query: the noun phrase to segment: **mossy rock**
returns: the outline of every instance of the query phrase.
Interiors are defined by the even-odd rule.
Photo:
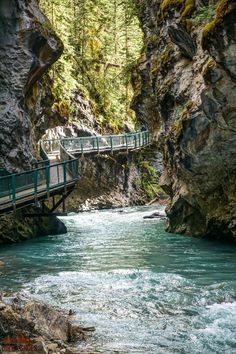
[[[183,123],[189,118],[189,114],[191,110],[194,106],[194,102],[190,100],[183,106],[181,106],[181,108],[179,111],[179,115],[176,120],[173,121],[170,127],[170,134],[174,140],[176,140],[180,137],[181,133],[183,130]]]
[[[216,11],[216,13],[214,18],[211,22],[207,23],[203,29],[202,36],[202,45],[205,50],[207,47],[208,42],[210,39],[212,35],[213,37],[218,27],[222,22],[225,16],[232,13],[236,13],[236,4],[235,0],[221,0],[218,4]]]
[[[152,200],[161,192],[163,192],[159,184],[159,178],[155,169],[151,166],[149,162],[145,160],[144,160],[139,163],[140,170],[140,178],[137,179],[136,184],[137,187],[142,189],[148,199],[148,200]]]
[[[184,18],[188,17],[194,12],[195,8],[195,0],[186,0],[185,3],[184,7],[181,12],[181,17]]]
[[[181,17],[183,19],[187,18],[188,17],[194,12],[195,8],[195,0],[163,0],[161,4],[161,9],[164,17],[166,16],[170,9],[176,9],[180,11]]]

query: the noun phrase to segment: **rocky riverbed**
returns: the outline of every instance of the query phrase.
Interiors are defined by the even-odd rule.
[[[85,339],[90,333],[94,331],[94,328],[83,328],[73,323],[73,311],[66,312],[55,309],[37,301],[31,300],[20,295],[11,296],[2,294],[0,296],[0,343],[2,352],[32,352],[40,354],[59,353],[64,354],[79,353],[76,349],[76,343]]]

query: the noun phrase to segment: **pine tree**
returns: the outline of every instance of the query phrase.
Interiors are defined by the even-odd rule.
[[[115,131],[122,129],[123,123],[133,119],[133,113],[129,108],[133,93],[130,83],[131,70],[139,55],[142,44],[142,36],[137,17],[135,5],[132,0],[40,0],[40,4],[64,43],[65,49],[63,55],[54,68],[55,84],[54,90],[59,99],[70,102],[74,91],[80,90],[90,98],[95,108],[98,118]]]

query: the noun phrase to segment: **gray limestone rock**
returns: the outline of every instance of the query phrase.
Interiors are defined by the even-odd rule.
[[[50,27],[44,24],[49,22],[39,9],[37,0],[2,0],[0,4],[0,165],[10,171],[19,171],[30,167],[34,159],[33,144],[33,135],[32,126],[28,109],[27,110],[26,99],[31,93],[31,88],[42,76],[62,52],[63,47],[61,42]]]
[[[198,24],[192,25],[191,32],[191,39],[186,35],[187,31],[185,27],[189,18],[185,19],[181,18],[181,11],[171,8],[166,19],[160,11],[154,11],[160,4],[160,0],[144,0],[141,8],[140,17],[146,43],[152,42],[151,46],[147,45],[135,71],[136,82],[134,86],[136,93],[133,105],[141,121],[145,121],[157,142],[163,157],[164,169],[161,179],[162,185],[171,198],[167,211],[169,222],[168,231],[174,232],[225,239],[236,239],[236,141],[235,137],[236,127],[236,25],[235,21],[236,11],[234,2],[229,2],[229,6],[222,6],[221,14],[214,26],[209,26],[210,31],[203,31],[203,26]],[[179,49],[192,60],[183,58],[179,53]],[[197,1],[197,9],[202,5],[205,1]],[[173,23],[182,23],[180,27],[175,24],[173,28]],[[179,47],[173,46],[173,42]]]

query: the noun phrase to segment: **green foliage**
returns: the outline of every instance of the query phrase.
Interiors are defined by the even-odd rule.
[[[221,0],[217,2],[217,7],[215,11],[215,16],[212,21],[208,22],[205,26],[203,30],[202,37],[202,42],[203,48],[206,48],[209,40],[209,37],[213,34],[214,34],[216,29],[221,22],[225,15],[232,13],[236,13],[236,4],[235,0]]]
[[[141,178],[136,181],[136,184],[138,188],[142,188],[149,200],[153,199],[162,191],[158,183],[159,179],[156,171],[149,163],[149,162],[145,160],[140,163],[139,168],[140,166],[140,172]]]
[[[205,6],[200,9],[197,14],[192,20],[194,24],[202,24],[204,23],[212,20],[215,14],[216,6],[215,4],[210,4],[207,6]]]
[[[91,100],[95,112],[98,119],[115,131],[120,130],[126,121],[134,120],[134,113],[129,109],[133,94],[132,87],[130,83],[132,67],[139,57],[142,45],[142,32],[139,25],[135,6],[133,0],[40,0],[41,6],[64,44],[64,54],[54,67],[52,75],[55,79],[55,89],[57,100],[70,101],[74,91],[79,90],[87,93],[87,97]]]

